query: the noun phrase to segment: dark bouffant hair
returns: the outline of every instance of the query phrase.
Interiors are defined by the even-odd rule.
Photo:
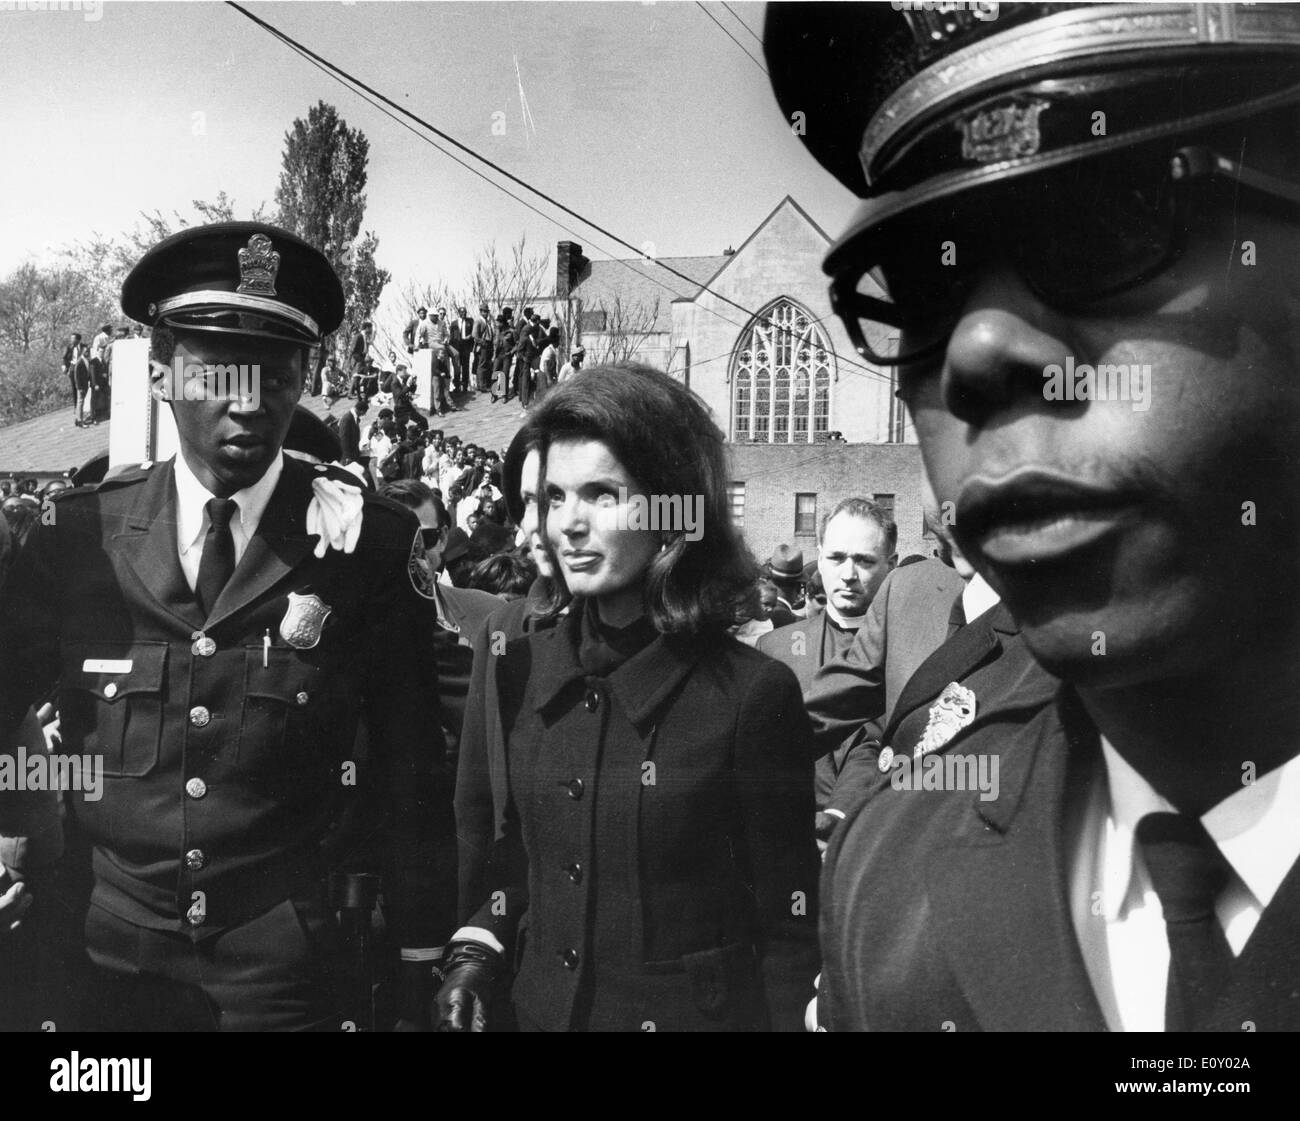
[[[545,494],[545,459],[551,445],[560,440],[594,440],[605,444],[629,474],[642,495],[682,496],[683,501],[701,498],[701,538],[689,541],[683,529],[658,530],[665,547],[651,559],[644,583],[645,608],[660,633],[697,633],[725,629],[738,621],[757,574],[757,565],[732,520],[728,491],[730,474],[723,435],[698,397],[669,375],[644,365],[589,367],[549,392],[530,420],[541,436]],[[543,613],[556,614],[568,597],[557,587]],[[561,566],[553,556],[558,584],[563,583]],[[541,502],[541,515],[544,528],[548,503]]]

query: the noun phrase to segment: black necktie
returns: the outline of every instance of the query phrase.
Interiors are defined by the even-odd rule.
[[[229,522],[238,506],[232,499],[212,498],[204,506],[210,522],[205,539],[195,592],[204,615],[210,615],[219,595],[233,573],[235,566],[235,546]]]
[[[955,600],[951,610],[948,624],[947,637],[951,638],[962,627],[967,623],[962,596],[960,593]]]
[[[1151,813],[1139,821],[1136,832],[1153,886],[1162,904],[1170,950],[1170,961],[1166,1001],[1166,1031],[1191,1031],[1200,1025],[1231,972],[1233,956],[1215,912],[1215,902],[1232,875],[1229,864],[1198,820],[1176,813]]]

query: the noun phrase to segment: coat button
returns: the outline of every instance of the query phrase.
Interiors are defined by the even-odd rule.
[[[307,692],[298,692],[296,696],[296,703],[300,706],[305,706],[309,700],[309,696]]]
[[[207,859],[202,850],[196,848],[186,852],[185,857],[185,864],[187,869],[193,871],[200,871],[207,865]]]
[[[205,781],[197,776],[188,780],[185,785],[185,791],[188,797],[197,800],[203,798],[207,792],[207,787]]]
[[[563,962],[566,968],[570,970],[575,970],[578,966],[580,959],[580,955],[576,949],[570,948],[563,952],[562,957]]]
[[[206,920],[206,912],[199,904],[195,903],[188,910],[185,917],[188,924],[195,927],[202,925]]]
[[[118,686],[113,682],[109,682],[104,686],[103,695],[108,699],[115,697],[118,691]]]
[[[599,692],[594,689],[588,689],[585,694],[584,703],[586,709],[590,712],[595,712],[599,706],[600,698]]]
[[[575,778],[567,784],[567,792],[569,797],[573,800],[580,800],[583,796],[585,787],[583,781],[579,778]]]
[[[576,885],[581,883],[583,878],[583,869],[581,863],[575,862],[567,867],[566,873],[571,882]]]
[[[189,720],[192,725],[199,728],[207,726],[210,722],[211,718],[211,714],[208,708],[200,705],[192,708],[189,713]]]

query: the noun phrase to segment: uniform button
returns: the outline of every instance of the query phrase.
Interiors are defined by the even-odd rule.
[[[588,712],[595,712],[599,706],[600,696],[599,692],[593,689],[588,689],[585,695],[584,704]]]
[[[583,781],[579,778],[575,778],[568,783],[567,792],[569,797],[574,800],[580,800],[583,796],[585,787]]]
[[[104,686],[103,693],[106,698],[111,699],[116,696],[119,687],[113,682],[109,682]]]
[[[196,848],[188,851],[185,855],[185,864],[187,869],[193,871],[197,871],[201,870],[206,866],[207,860],[205,855],[202,850]]]
[[[191,798],[196,800],[204,797],[207,792],[207,787],[205,781],[197,776],[188,780],[185,785],[185,792]]]
[[[575,862],[566,869],[567,876],[573,884],[581,884],[583,877],[583,869],[580,863]]]
[[[579,964],[580,956],[576,949],[570,948],[563,952],[562,959],[566,968],[570,970],[575,970]]]
[[[210,711],[205,707],[200,705],[194,707],[190,710],[189,717],[190,722],[193,726],[201,728],[206,726],[210,723],[211,717]]]
[[[196,927],[202,925],[206,920],[206,912],[195,903],[187,912],[185,917],[189,925]]]
[[[307,692],[299,692],[296,696],[296,703],[300,706],[305,706],[309,700],[309,696]]]

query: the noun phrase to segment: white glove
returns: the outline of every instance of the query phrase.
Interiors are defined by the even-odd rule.
[[[330,547],[349,553],[354,551],[360,534],[364,499],[361,491],[356,487],[323,477],[317,477],[312,480],[314,496],[307,510],[306,525],[308,534],[318,534],[320,538],[314,550],[316,557],[321,558]]]

